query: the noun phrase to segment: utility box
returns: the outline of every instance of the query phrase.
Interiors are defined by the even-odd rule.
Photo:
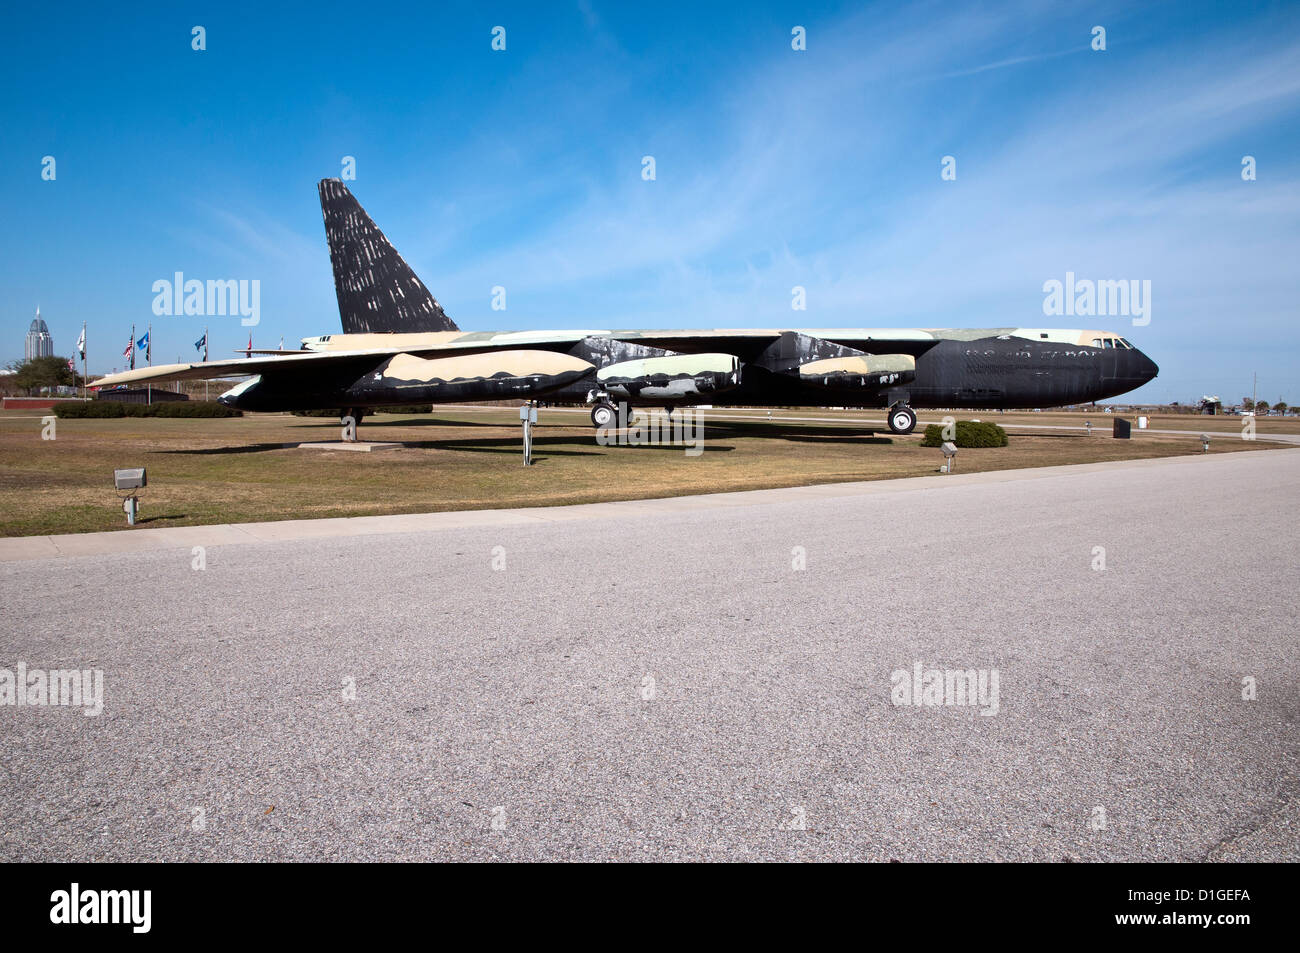
[[[1113,421],[1113,437],[1117,439],[1131,439],[1131,423],[1125,419],[1116,416]]]

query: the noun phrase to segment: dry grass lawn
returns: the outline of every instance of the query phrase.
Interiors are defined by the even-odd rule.
[[[856,423],[768,423],[765,412],[718,411],[716,415],[753,414],[755,421],[713,420],[706,428],[703,454],[691,458],[679,447],[598,447],[586,415],[543,408],[535,439],[535,466],[523,469],[517,411],[509,409],[474,410],[453,407],[418,416],[379,416],[362,424],[361,439],[406,442],[404,450],[369,453],[296,449],[296,443],[339,439],[336,421],[274,414],[211,420],[165,419],[59,420],[56,440],[42,440],[39,411],[0,414],[0,536],[128,529],[110,478],[115,467],[147,466],[150,485],[142,494],[142,526],[159,526],[564,504],[935,474],[942,459],[937,450],[919,447],[920,432],[901,438]],[[1200,453],[1198,439],[1134,431],[1133,441],[1109,438],[1109,415],[1089,414],[1100,430],[1092,436],[1048,427],[1078,425],[1080,414],[964,414],[958,417],[1040,425],[1036,431],[1011,430],[1008,448],[960,451],[957,470],[964,472]],[[1277,445],[1238,439],[1239,418],[1174,417],[1151,422],[1152,426],[1224,433],[1210,444],[1214,453],[1268,449]],[[880,412],[815,410],[777,412],[790,416],[880,418]],[[1260,420],[1258,430],[1281,429],[1293,422]],[[942,415],[922,412],[922,423]]]

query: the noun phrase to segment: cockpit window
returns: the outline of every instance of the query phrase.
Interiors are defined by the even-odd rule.
[[[1118,340],[1121,345],[1126,349],[1134,349],[1130,342],[1123,338],[1119,338]]]
[[[1092,338],[1091,346],[1098,348],[1102,347],[1102,338]]]
[[[1104,347],[1107,349],[1113,349],[1115,346],[1115,342],[1113,338],[1104,338]]]

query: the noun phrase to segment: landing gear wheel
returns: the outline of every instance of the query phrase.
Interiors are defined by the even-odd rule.
[[[601,402],[596,404],[591,413],[591,419],[594,426],[599,429],[611,427],[615,425],[617,417],[617,412],[615,407],[609,403]]]
[[[898,405],[890,409],[888,417],[888,426],[892,433],[899,434],[907,434],[913,431],[917,422],[916,414],[911,408],[905,405]]]

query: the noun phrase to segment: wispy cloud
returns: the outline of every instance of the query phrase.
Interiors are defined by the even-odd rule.
[[[1081,54],[1089,51],[1089,47],[1085,46],[1056,51],[1011,57],[974,67],[951,71],[939,74],[932,78],[943,79],[948,79],[974,75],[995,70],[1053,59],[1064,56]]]
[[[534,31],[512,27],[512,53],[469,79],[445,70],[382,122],[368,122],[377,101],[350,89],[341,120],[328,95],[313,113],[329,130],[312,154],[301,203],[264,208],[258,191],[170,219],[168,258],[192,255],[209,267],[266,275],[270,313],[288,335],[319,333],[335,325],[329,262],[309,191],[310,174],[332,174],[342,143],[364,152],[355,192],[456,319],[468,327],[994,325],[1055,323],[1041,315],[1042,282],[1065,273],[1154,280],[1153,324],[1133,334],[1165,367],[1156,389],[1180,376],[1161,353],[1199,355],[1184,377],[1242,374],[1224,355],[1223,335],[1263,339],[1300,394],[1295,256],[1300,230],[1296,121],[1300,110],[1300,15],[1278,11],[1221,18],[1199,31],[1193,15],[1027,2],[996,7],[876,7],[830,19],[807,19],[808,51],[789,49],[787,14],[762,11],[721,25],[694,20],[696,31],[647,41],[622,7],[584,1],[566,11],[544,51]],[[1110,26],[1106,53],[1087,48],[1094,14]],[[1260,181],[1242,182],[1238,164],[1245,153],[1258,157]],[[508,287],[509,311],[489,310],[494,285]],[[789,309],[793,285],[807,288],[809,311]],[[940,158],[956,157],[957,181],[940,180]],[[655,156],[657,179],[641,179],[641,156]],[[474,108],[461,108],[455,91],[473,88]]]
[[[1042,316],[1042,282],[1067,270],[1104,277],[1154,279],[1154,324],[1141,334],[1155,350],[1226,329],[1224,307],[1235,300],[1234,331],[1265,334],[1294,309],[1300,289],[1289,261],[1296,248],[1296,178],[1273,156],[1268,181],[1242,183],[1239,158],[1298,106],[1300,53],[1293,44],[1223,36],[1108,62],[1090,50],[1051,71],[1052,83],[1010,108],[966,105],[992,93],[968,86],[1012,65],[1039,70],[1076,50],[1002,58],[973,69],[941,70],[956,57],[969,58],[971,24],[951,21],[945,29],[922,23],[890,37],[868,57],[852,32],[835,30],[838,59],[799,73],[779,51],[730,83],[746,90],[733,111],[708,117],[707,145],[693,143],[694,125],[682,122],[681,137],[658,147],[659,181],[642,183],[635,175],[594,183],[562,216],[460,264],[447,296],[464,299],[477,326],[499,323],[507,316],[471,308],[495,282],[516,289],[513,324],[571,319],[597,326],[793,324],[820,325],[982,325],[1060,323]],[[810,311],[790,312],[790,287],[807,286]],[[958,180],[940,181],[939,157],[957,155]],[[978,35],[995,36],[1011,25],[985,17]],[[943,79],[917,92],[913,80],[936,75]]]

